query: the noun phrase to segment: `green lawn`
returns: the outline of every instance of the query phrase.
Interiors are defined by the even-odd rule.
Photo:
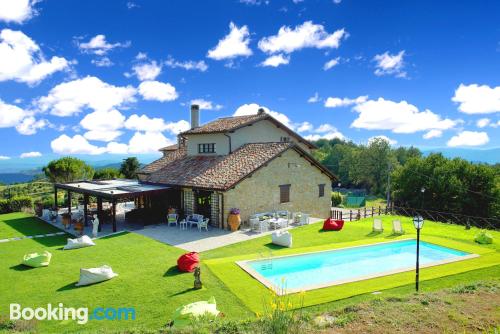
[[[220,310],[226,314],[228,318],[237,318],[249,316],[251,312],[214,276],[202,265],[202,275],[205,288],[197,291],[191,290],[193,283],[193,275],[189,273],[179,273],[176,268],[176,260],[184,251],[161,243],[134,233],[125,233],[97,240],[96,246],[77,250],[63,251],[62,247],[65,243],[65,237],[51,237],[36,239],[27,239],[0,244],[0,316],[8,316],[9,303],[19,303],[24,306],[31,307],[43,306],[52,303],[56,305],[61,302],[66,306],[83,307],[136,307],[136,321],[90,321],[84,326],[73,323],[61,323],[54,321],[45,321],[38,323],[42,333],[84,330],[97,333],[97,329],[125,329],[134,327],[159,328],[168,322],[173,311],[181,305],[200,300],[206,300],[212,296],[216,298]],[[79,268],[98,267],[104,264],[110,265],[119,276],[110,281],[86,287],[74,287],[79,277]],[[20,264],[24,253],[48,250],[53,254],[52,261],[49,267],[34,269],[28,269]]]
[[[49,224],[48,224],[41,220],[33,217],[24,213],[12,213],[0,215],[0,239],[4,239],[9,238],[27,236],[32,236],[40,234],[45,234],[57,232],[61,231]]]
[[[214,273],[252,310],[258,312],[262,310],[263,300],[254,296],[266,296],[268,292],[267,288],[242,270],[235,262],[241,260],[256,259],[269,256],[275,256],[331,249],[416,237],[415,232],[411,219],[399,216],[407,233],[402,236],[393,236],[391,229],[391,220],[395,217],[383,217],[385,231],[381,233],[371,233],[371,226],[372,218],[348,223],[341,232],[321,232],[321,224],[314,224],[292,230],[294,247],[290,249],[277,247],[271,244],[271,237],[267,236],[249,241],[224,247],[204,253],[205,262]],[[477,269],[489,267],[500,264],[499,240],[500,232],[491,232],[497,241],[491,245],[481,246],[473,241],[477,229],[466,230],[461,226],[452,225],[430,222],[426,222],[422,234],[423,240],[481,255],[478,258],[427,268],[421,270],[421,280],[428,280],[461,273]],[[342,299],[369,292],[411,284],[414,280],[414,272],[407,272],[315,290],[307,291],[303,304],[310,306]]]
[[[293,230],[294,249],[281,249],[270,244],[271,238],[267,236],[202,253],[202,275],[204,290],[192,291],[193,274],[181,274],[175,268],[176,260],[184,251],[133,233],[124,233],[97,240],[97,246],[69,251],[62,250],[66,237],[61,236],[15,241],[0,244],[0,318],[8,316],[9,303],[17,303],[29,307],[43,306],[48,303],[79,307],[135,307],[137,317],[136,321],[91,321],[83,326],[73,322],[65,323],[50,321],[38,322],[39,331],[44,333],[114,331],[124,331],[130,328],[158,329],[168,322],[174,309],[183,304],[215,297],[219,308],[229,319],[244,319],[253,316],[253,312],[261,308],[263,300],[268,294],[268,290],[235,265],[234,261],[272,255],[280,255],[303,251],[326,249],[405,238],[414,237],[414,230],[409,219],[401,219],[408,233],[402,237],[390,236],[390,217],[384,217],[386,232],[379,234],[371,234],[371,219],[348,223],[342,232],[320,232],[321,224],[314,224]],[[423,239],[482,254],[479,258],[460,262],[458,266],[452,264],[423,269],[422,274],[422,290],[431,290],[479,279],[498,278],[500,274],[499,248],[500,232],[492,232],[496,241],[494,245],[480,246],[472,241],[478,230],[457,226],[426,222],[423,232]],[[369,292],[383,289],[384,296],[409,294],[413,289],[414,273],[404,273],[345,285],[306,292],[305,303],[310,312],[332,309],[375,297]],[[119,276],[110,281],[86,287],[76,288],[80,268],[100,266],[104,264],[110,265]],[[23,214],[0,215],[0,231],[10,232],[24,231],[32,236],[34,228],[49,228],[37,219]],[[22,257],[25,253],[49,249],[53,254],[51,265],[45,268],[28,269],[20,265]],[[22,227],[12,228],[12,221],[23,221],[26,226]]]

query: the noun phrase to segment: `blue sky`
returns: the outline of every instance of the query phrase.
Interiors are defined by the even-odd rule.
[[[480,7],[475,1],[420,1],[416,2],[331,0],[275,1],[239,0],[213,1],[58,1],[0,0],[0,159],[43,156],[88,154],[105,157],[121,154],[137,155],[151,153],[175,140],[175,135],[189,126],[189,106],[192,101],[202,102],[202,123],[223,116],[253,113],[261,106],[309,139],[342,137],[364,144],[376,136],[385,136],[395,145],[430,147],[467,147],[480,149],[498,147],[500,140],[500,2],[482,1]]]

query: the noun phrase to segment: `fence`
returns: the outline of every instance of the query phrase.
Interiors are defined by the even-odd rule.
[[[331,217],[334,219],[340,219],[346,221],[355,221],[364,218],[373,217],[387,214],[413,217],[420,214],[424,219],[428,220],[465,226],[466,228],[470,228],[471,226],[496,230],[500,230],[500,219],[473,216],[455,213],[443,212],[432,210],[420,209],[396,206],[384,207],[378,206],[380,207],[368,207],[357,209],[344,210],[332,209],[331,212]]]

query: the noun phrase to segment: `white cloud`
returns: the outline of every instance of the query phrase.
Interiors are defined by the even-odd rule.
[[[118,48],[126,48],[131,45],[130,41],[122,43],[118,42],[113,44],[106,42],[106,35],[100,34],[91,38],[89,42],[82,43],[78,43],[78,46],[81,51],[87,53],[91,53],[97,55],[102,56],[106,54],[113,49]]]
[[[489,118],[482,118],[478,120],[477,119],[476,125],[477,127],[482,128],[486,127],[486,126],[490,125],[491,121]]]
[[[178,98],[178,94],[174,86],[169,83],[165,83],[157,81],[143,81],[139,86],[139,92],[145,100],[153,100],[163,102],[168,101],[172,101]]]
[[[329,140],[336,139],[345,140],[345,136],[340,132],[337,130],[334,131],[320,134],[311,134],[304,136],[305,139],[311,141],[316,141],[321,139],[325,139]]]
[[[147,54],[143,52],[139,52],[136,56],[135,59],[138,60],[144,60],[148,58]]]
[[[327,48],[338,48],[342,39],[348,36],[344,29],[338,30],[330,34],[326,31],[323,25],[317,24],[313,24],[312,21],[307,21],[293,28],[287,26],[283,26],[279,29],[278,34],[262,38],[258,43],[258,47],[264,52],[271,54],[280,53],[290,53],[305,48],[316,48],[320,49]]]
[[[91,140],[109,142],[113,141],[123,134],[118,130],[124,127],[125,121],[125,117],[117,110],[113,109],[108,111],[102,110],[95,111],[86,115],[80,122],[80,126],[84,129],[89,130],[84,135],[85,139]]]
[[[114,142],[111,142],[107,144],[106,149],[107,153],[114,154],[127,154],[128,152],[128,145],[126,144]]]
[[[161,64],[157,64],[156,60],[151,62],[152,63],[146,63],[134,65],[132,69],[134,73],[140,81],[153,80],[161,74],[162,68]]]
[[[170,145],[174,143],[173,141],[166,138],[162,133],[158,132],[148,132],[142,133],[137,131],[130,140],[128,147],[128,152],[136,154],[143,153],[157,153],[160,148]]]
[[[12,127],[17,125],[27,116],[27,112],[17,106],[5,103],[1,98],[0,101],[0,128]]]
[[[467,114],[483,114],[500,112],[500,86],[492,88],[487,85],[480,85],[474,84],[468,85],[460,84],[453,97],[451,100],[459,104],[458,110]]]
[[[263,108],[266,113],[267,113],[288,127],[294,129],[293,125],[289,118],[284,114],[268,109],[267,107],[261,106],[255,103],[248,104],[244,104],[239,107],[232,116],[241,116],[248,115],[257,114],[260,108]]]
[[[441,137],[443,132],[442,130],[432,129],[424,134],[423,137],[424,139],[428,139]]]
[[[274,55],[270,56],[263,61],[260,65],[264,67],[277,67],[281,65],[285,65],[289,64],[290,58],[291,57],[281,54],[276,54],[278,55]]]
[[[39,152],[35,151],[31,152],[22,153],[19,158],[27,158],[40,157],[43,155]]]
[[[208,65],[203,60],[199,61],[190,61],[192,60],[181,62],[183,61],[178,61],[171,57],[170,57],[165,61],[165,65],[171,68],[182,68],[186,70],[197,70],[203,72],[207,71],[208,67]]]
[[[87,154],[96,155],[101,154],[106,152],[106,148],[96,146],[89,143],[84,137],[80,135],[76,135],[72,137],[63,134],[51,142],[51,147],[54,153],[63,154]]]
[[[299,132],[313,132],[310,134],[303,137],[306,139],[312,141],[316,141],[320,139],[325,139],[329,140],[337,138],[338,139],[345,140],[346,138],[336,127],[330,124],[326,123],[322,124],[315,129],[310,123],[306,122],[306,127],[307,131],[301,131],[300,126],[298,129]]]
[[[260,6],[262,4],[268,5],[270,1],[268,0],[239,0],[240,3],[243,3],[247,5]]]
[[[236,57],[243,56],[247,57],[252,55],[252,51],[249,47],[250,39],[249,37],[250,35],[248,27],[245,25],[239,28],[232,22],[229,23],[230,30],[229,34],[219,41],[216,47],[208,51],[207,57],[212,59],[219,60],[232,59]]]
[[[0,155],[0,160],[7,160],[12,159],[10,157],[6,156]]]
[[[461,131],[458,135],[454,136],[447,142],[447,146],[451,147],[464,146],[480,146],[485,144],[489,142],[489,138],[487,133],[485,132],[465,131]]]
[[[146,115],[139,116],[134,114],[127,119],[125,123],[125,128],[132,130],[139,131],[160,132],[167,131],[175,135],[182,132],[186,131],[190,129],[190,124],[186,120],[182,120],[175,122],[166,122],[161,118],[150,118]]]
[[[337,58],[332,59],[324,64],[323,69],[325,71],[329,70],[330,69],[339,64],[340,58],[341,57],[337,57]]]
[[[387,52],[377,55],[373,59],[376,63],[376,69],[374,73],[378,76],[387,75],[394,75],[397,77],[406,77],[407,73],[403,69],[405,64],[403,59],[405,54],[404,49],[398,53],[392,55]]]
[[[219,110],[223,108],[223,106],[219,104],[216,104],[211,101],[206,100],[202,99],[195,99],[193,100],[190,101],[191,106],[193,104],[199,105],[200,109],[209,110]]]
[[[377,100],[369,100],[355,106],[353,110],[359,113],[358,117],[352,122],[351,127],[363,129],[376,130],[390,130],[395,133],[411,133],[435,129],[440,130],[446,130],[452,128],[460,122],[459,120],[443,119],[438,115],[429,110],[419,111],[417,107],[405,101],[396,102],[380,98]]]
[[[15,81],[27,83],[31,85],[36,84],[48,76],[56,72],[68,69],[70,64],[65,58],[53,56],[50,60],[46,60],[38,45],[29,37],[20,31],[15,31],[8,29],[3,29],[0,34],[0,81],[15,80]]]
[[[342,0],[333,0],[333,3],[336,4],[340,4]]]
[[[114,65],[114,63],[107,57],[103,57],[99,59],[95,59],[91,60],[91,63],[98,67],[110,67]]]
[[[374,136],[369,138],[368,141],[368,145],[370,145],[373,141],[377,139],[381,139],[385,141],[391,145],[393,145],[392,146],[397,144],[397,141],[390,138],[384,135],[377,135],[379,136]]]
[[[99,130],[91,130],[84,133],[84,137],[88,140],[99,141],[107,142],[111,142],[115,140],[123,134],[123,132],[114,130],[109,130],[105,131]]]
[[[118,108],[135,101],[134,95],[136,94],[135,88],[128,86],[122,87],[109,84],[102,81],[98,77],[89,76],[60,84],[51,89],[47,96],[39,98],[37,102],[38,107],[43,111],[50,111],[51,114],[62,117],[67,116],[71,116],[82,111],[83,108],[89,108],[96,111],[101,110],[106,111],[114,108]]]
[[[360,104],[367,101],[368,97],[369,96],[360,96],[354,99],[346,98],[331,97],[328,97],[324,104],[325,107],[330,108],[343,107],[358,104]]]
[[[0,21],[8,22],[14,22],[20,24],[28,20],[32,17],[37,13],[33,6],[39,1],[35,0],[0,0]]]
[[[315,94],[306,101],[309,103],[316,103],[320,101],[321,99],[318,93],[319,92],[315,92]]]
[[[32,116],[31,116],[24,118],[20,123],[16,125],[16,129],[20,134],[25,135],[32,135],[36,133],[39,129],[43,129],[44,128],[50,124],[49,122],[43,119],[37,120]]]
[[[301,133],[304,132],[308,132],[313,130],[313,125],[307,121],[296,125],[297,131]]]

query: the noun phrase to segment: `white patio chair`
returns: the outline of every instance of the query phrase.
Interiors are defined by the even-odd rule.
[[[259,218],[251,218],[249,219],[250,229],[253,231],[260,232],[260,223]]]
[[[167,226],[170,226],[172,224],[176,226],[177,226],[178,222],[178,215],[176,214],[168,214],[167,219]]]
[[[309,223],[309,214],[306,214],[302,213],[300,217],[299,225],[303,226],[304,225],[308,225]]]
[[[401,221],[399,220],[394,220],[392,221],[393,233],[395,235],[403,235],[405,232],[402,227]]]
[[[377,218],[373,220],[373,232],[383,232],[383,227],[382,220]]]
[[[204,218],[206,219],[202,219],[204,220],[198,224],[198,228],[200,232],[204,228],[208,233],[208,228],[209,218]]]
[[[199,226],[200,223],[202,223],[204,218],[203,215],[195,214],[193,214],[189,216],[188,215],[187,222],[190,228],[194,227],[192,226],[194,225]]]

